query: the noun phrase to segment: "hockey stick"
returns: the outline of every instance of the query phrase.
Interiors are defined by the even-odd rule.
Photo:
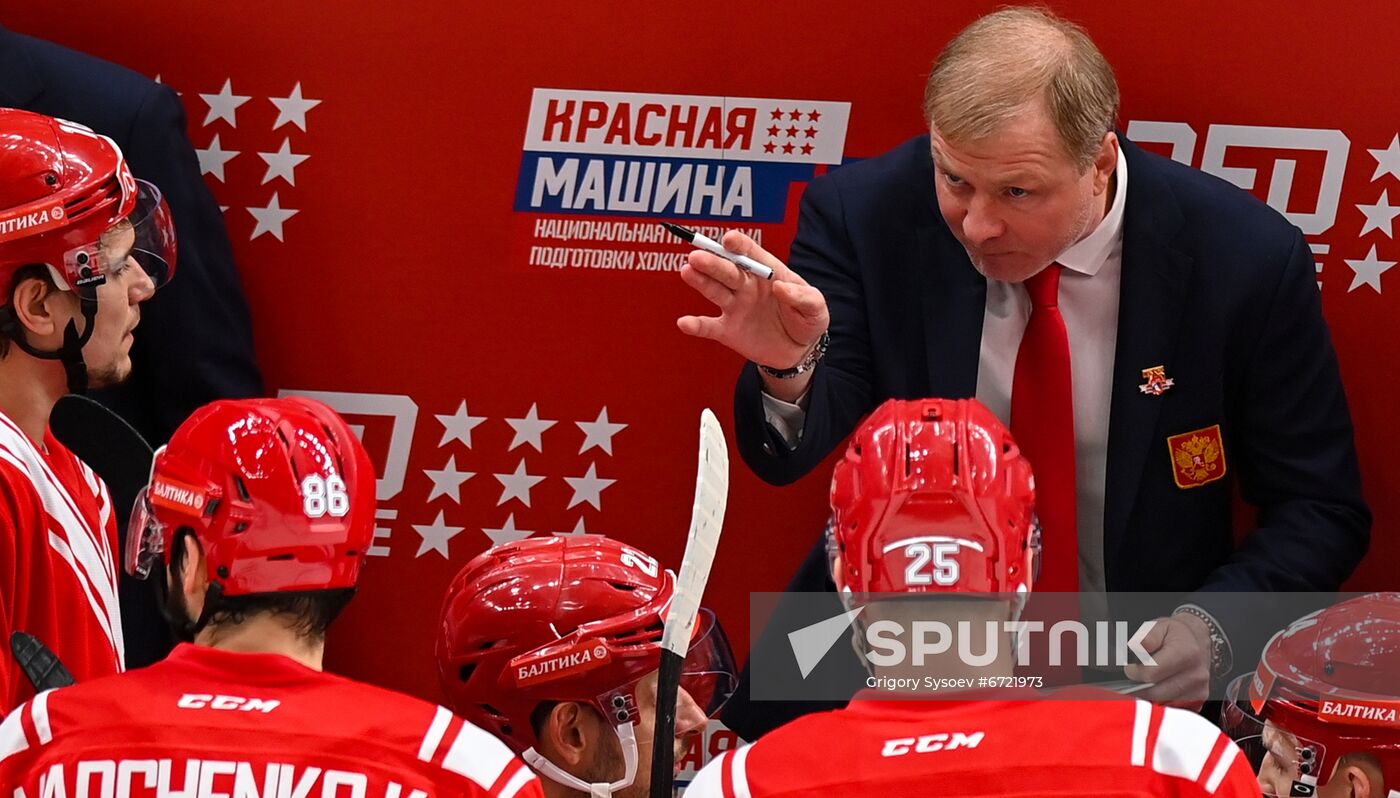
[[[154,457],[151,446],[131,425],[106,407],[85,396],[71,394],[60,398],[52,412],[49,423],[55,437],[101,477],[111,495],[118,531],[117,554],[125,550],[130,514],[140,491],[146,487]],[[163,658],[175,641],[161,615],[156,593],[147,583],[128,578],[118,566],[118,585],[127,667],[142,667]]]
[[[70,394],[59,399],[50,416],[50,426],[56,438],[99,475],[107,485],[118,514],[118,525],[124,529],[127,517],[140,490],[146,486],[153,457],[152,447],[131,425],[106,407],[85,396]]]
[[[698,470],[695,497],[686,546],[673,597],[664,622],[661,665],[658,678],[650,792],[651,798],[669,798],[673,793],[674,767],[674,739],[681,668],[688,652],[700,605],[719,541],[727,500],[729,476],[727,443],[718,420],[708,408],[701,415]]]
[[[42,642],[32,635],[21,631],[17,631],[11,634],[10,645],[11,651],[23,672],[30,681],[37,692],[64,687],[74,684],[74,678],[58,658]]]

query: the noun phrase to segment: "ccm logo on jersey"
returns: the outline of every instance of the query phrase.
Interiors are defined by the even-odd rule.
[[[280,705],[280,700],[267,700],[225,695],[195,694],[183,694],[178,702],[178,707],[186,709],[204,709],[250,711],[259,711],[265,713],[270,713]]]
[[[961,732],[925,735],[917,738],[898,738],[886,740],[882,752],[883,757],[903,756],[912,753],[926,753],[976,748],[985,737],[985,732],[978,731],[969,735]]]

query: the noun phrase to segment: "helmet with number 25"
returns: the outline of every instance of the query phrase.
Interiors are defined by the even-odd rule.
[[[1029,592],[1039,564],[1040,532],[1034,514],[1034,483],[1030,466],[1005,427],[990,410],[975,400],[888,400],[861,423],[834,469],[830,497],[833,514],[828,540],[831,561],[849,590],[858,593],[894,592],[1021,593]]]
[[[324,403],[301,397],[282,398],[217,401],[196,411],[155,455],[149,484],[138,497],[130,523],[124,563],[127,572],[143,580],[166,563],[178,535],[194,534],[206,555],[208,579],[226,596],[354,587],[373,534],[376,493],[376,475],[364,447],[344,420]]]

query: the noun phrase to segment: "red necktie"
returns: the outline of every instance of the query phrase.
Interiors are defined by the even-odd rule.
[[[1042,527],[1042,565],[1036,591],[1077,591],[1079,587],[1075,440],[1070,348],[1066,324],[1058,306],[1058,286],[1063,267],[1056,262],[1025,282],[1033,307],[1016,359],[1011,398],[1011,423],[1013,435],[1034,469],[1037,511]]]

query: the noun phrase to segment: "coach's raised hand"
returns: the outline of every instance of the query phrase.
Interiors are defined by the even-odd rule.
[[[682,316],[677,323],[683,333],[720,342],[750,361],[776,369],[788,369],[800,363],[818,342],[829,325],[829,313],[822,293],[743,233],[729,231],[721,241],[726,249],[748,256],[775,269],[772,281],[751,275],[729,261],[705,251],[692,251],[680,273],[684,281],[719,308],[720,316]],[[811,378],[811,371],[790,379],[775,379],[760,370],[767,392],[776,398],[793,402],[805,392]]]

